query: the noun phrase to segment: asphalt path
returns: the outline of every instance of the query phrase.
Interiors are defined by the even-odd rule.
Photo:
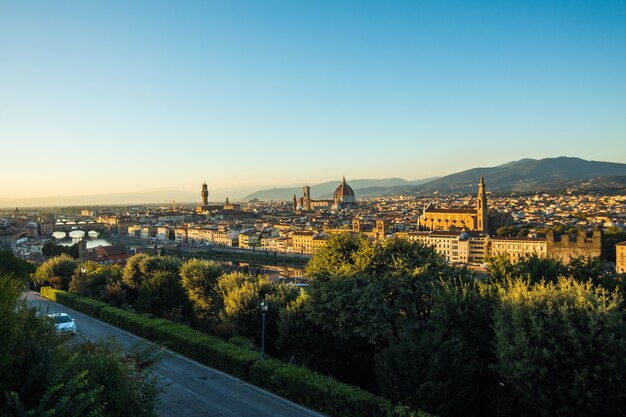
[[[168,350],[164,350],[164,356],[153,370],[159,379],[159,384],[162,389],[159,406],[157,411],[159,416],[166,417],[325,417],[320,413],[310,410],[241,380],[213,369]],[[29,292],[24,295],[28,305],[39,307],[45,314],[65,312],[75,319],[78,334],[74,337],[95,341],[101,339],[112,338],[128,350],[139,344],[151,344],[148,341],[82,313],[40,297],[37,293]]]

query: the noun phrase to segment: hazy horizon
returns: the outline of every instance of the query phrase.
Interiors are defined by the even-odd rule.
[[[9,208],[17,206],[28,207],[36,207],[78,205],[107,205],[144,204],[159,204],[166,205],[171,204],[173,199],[177,203],[197,203],[201,200],[200,193],[202,182],[197,182],[194,189],[187,187],[154,188],[146,190],[138,190],[120,193],[108,193],[77,195],[53,195],[33,197],[18,199],[8,199],[0,198],[0,208]],[[239,201],[251,194],[260,191],[283,188],[299,188],[305,184],[314,186],[330,182],[340,182],[339,177],[316,182],[304,182],[300,183],[286,182],[281,184],[253,186],[249,184],[240,187],[212,189],[208,181],[210,202],[223,202],[227,198],[233,201]],[[382,178],[347,178],[348,182],[361,180],[377,180],[397,178],[412,181],[425,180],[429,181],[467,170],[463,168],[456,171],[446,173],[442,175],[423,178],[404,178],[397,176],[390,176]],[[503,164],[497,164],[483,167],[471,166],[466,169],[481,168],[491,168],[515,161],[508,161]],[[619,161],[600,161],[611,163],[626,163]],[[547,159],[563,157],[564,156],[552,156]],[[579,158],[578,156],[566,157],[567,158]],[[530,158],[521,158],[517,161]]]
[[[408,180],[444,175],[479,166],[494,166],[521,159],[574,155],[591,161],[625,162],[623,146],[626,137],[626,3],[544,2],[505,3],[482,1],[313,2],[191,1],[179,5],[163,1],[111,2],[0,2],[0,52],[3,62],[0,84],[0,147],[4,156],[0,169],[0,203],[56,196],[88,196],[148,192],[161,189],[195,193],[204,179],[217,200],[258,189],[350,178],[404,178]]]

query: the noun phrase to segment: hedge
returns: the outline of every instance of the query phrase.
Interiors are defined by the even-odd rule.
[[[100,310],[100,318],[104,321],[148,339],[162,343],[172,350],[197,361],[245,380],[249,380],[249,369],[251,364],[258,359],[258,352],[232,344],[192,329],[187,326],[162,319],[150,317],[130,312],[114,307],[106,307]]]
[[[333,417],[350,417],[354,416],[371,417],[431,417],[429,414],[402,406],[395,406],[388,400],[299,366],[289,364],[270,358],[260,361],[258,352],[217,338],[192,329],[187,326],[164,319],[136,313],[110,306],[100,301],[82,297],[49,287],[41,287],[42,296],[98,318],[110,324],[152,341],[162,343],[172,350],[206,365],[251,382],[272,392],[309,407],[325,413]]]
[[[52,288],[53,287],[43,286],[40,291],[41,296],[55,302],[57,302],[68,306],[74,308],[74,304],[75,300],[79,298],[79,296],[68,292]]]
[[[253,364],[250,370],[250,381],[255,384],[307,406],[321,411],[335,417],[345,417],[358,416],[369,417],[394,416],[394,408],[391,402],[378,396],[371,394],[356,387],[342,383],[299,366],[287,364],[273,359],[267,359]]]
[[[73,303],[72,308],[79,311],[84,313],[95,317],[99,317],[99,311],[103,308],[108,307],[107,303],[93,299],[84,297],[75,297],[72,302]]]

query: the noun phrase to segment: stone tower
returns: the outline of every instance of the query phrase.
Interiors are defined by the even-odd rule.
[[[311,208],[310,187],[308,185],[303,187],[303,203],[304,209],[305,211],[309,211],[312,209]]]
[[[297,201],[295,193],[293,196],[292,205],[293,212],[297,212]]]
[[[376,220],[375,227],[375,235],[377,240],[384,240],[386,235],[386,224],[384,220],[380,219]]]
[[[488,223],[487,199],[484,180],[482,174],[478,186],[478,194],[476,212],[477,210],[477,228],[479,231],[486,232],[488,229]]]
[[[208,206],[208,197],[209,193],[208,192],[208,188],[206,182],[204,182],[202,186],[201,197],[202,197],[202,201],[201,205],[204,206]]]

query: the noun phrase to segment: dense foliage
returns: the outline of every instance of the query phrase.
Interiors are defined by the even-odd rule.
[[[28,308],[20,296],[25,287],[20,278],[20,263],[14,260],[15,270],[11,271],[4,270],[0,277],[0,330],[3,336],[0,341],[0,416],[56,416],[63,417],[78,416],[109,417],[128,416],[145,417],[154,416],[158,392],[150,374],[150,368],[153,358],[138,351],[128,355],[113,343],[68,343],[68,336],[57,334],[51,321],[41,317],[41,312],[33,308]],[[48,295],[59,293],[58,299],[68,302],[77,301],[77,296],[63,296],[60,290],[50,289]]]
[[[12,252],[8,250],[0,250],[0,275],[11,276],[26,283],[29,277],[29,273],[34,271],[34,265],[15,256],[14,256]]]
[[[38,267],[34,276],[35,282],[45,285],[50,285],[57,289],[68,290],[70,281],[78,266],[78,261],[77,261],[67,255],[60,255],[60,256],[46,260],[42,265]]]
[[[578,258],[567,263],[531,256],[513,262],[505,257],[489,260],[488,276],[475,276],[466,269],[451,268],[432,248],[398,238],[374,243],[356,234],[334,234],[306,267],[310,285],[306,292],[289,285],[271,283],[265,275],[238,272],[225,274],[217,264],[201,260],[181,261],[171,257],[138,255],[131,258],[121,273],[92,270],[69,288],[78,294],[81,290],[125,310],[78,300],[69,295],[54,294],[84,311],[153,340],[164,341],[176,350],[234,374],[244,376],[283,395],[299,396],[332,415],[346,415],[331,406],[334,400],[321,386],[340,393],[343,408],[352,395],[356,400],[354,412],[363,416],[380,406],[390,415],[410,415],[413,408],[441,416],[614,416],[626,414],[626,397],[619,388],[626,376],[626,329],[623,299],[626,277],[611,272],[600,258]],[[291,365],[275,361],[258,362],[248,347],[261,345],[262,315],[258,305],[267,302],[265,351]],[[366,389],[355,394],[324,379],[316,388],[303,388],[321,374]],[[192,325],[200,332],[162,318]],[[236,341],[236,346],[218,338]]]

